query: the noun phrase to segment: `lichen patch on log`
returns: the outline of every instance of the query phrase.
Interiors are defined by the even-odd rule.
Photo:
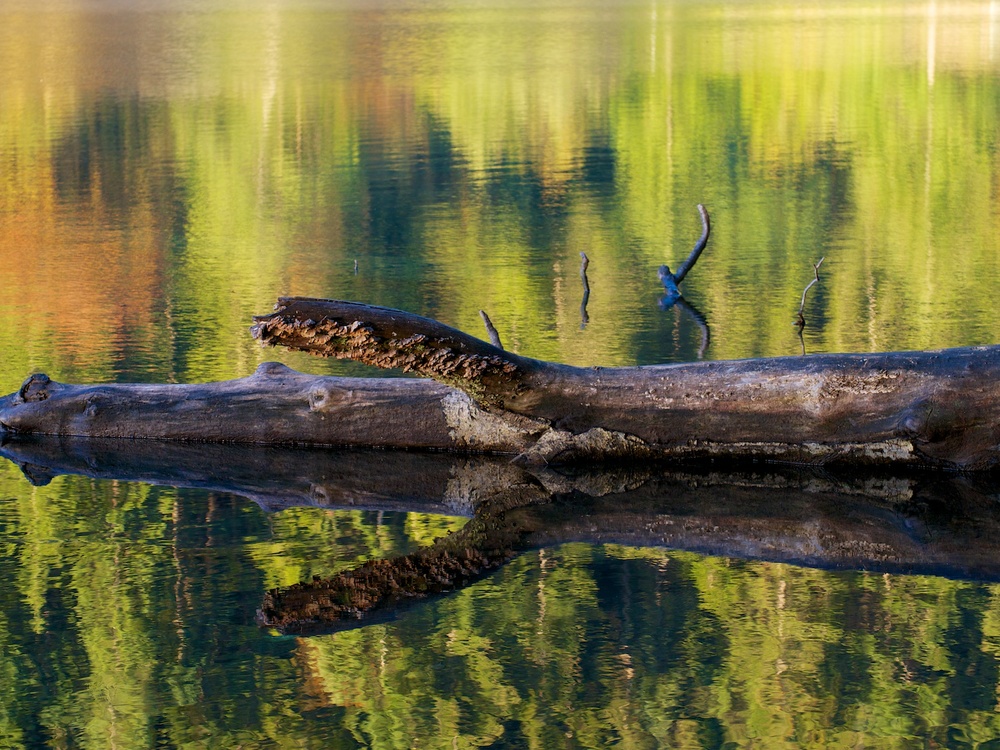
[[[613,431],[598,427],[576,434],[563,430],[551,429],[544,433],[533,446],[520,455],[518,459],[529,465],[547,464],[561,462],[575,462],[589,458],[594,460],[637,459],[654,457],[656,453],[648,443],[637,437],[618,431]]]
[[[532,419],[508,412],[492,413],[478,407],[468,395],[460,391],[451,391],[440,401],[455,447],[478,451],[507,451],[511,445],[520,445],[523,451],[533,444],[538,436],[550,428],[543,420]]]
[[[823,443],[817,442],[791,443],[741,441],[735,442],[720,442],[705,440],[691,440],[685,445],[671,447],[670,454],[679,457],[723,457],[742,456],[786,462],[807,464],[854,463],[861,465],[895,464],[904,465],[916,462],[917,458],[912,441],[903,439],[888,439],[871,442],[843,442]]]

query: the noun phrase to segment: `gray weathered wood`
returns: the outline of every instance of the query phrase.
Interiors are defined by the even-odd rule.
[[[533,446],[540,428],[532,421],[515,417],[502,419],[480,410],[466,394],[425,379],[347,378],[301,374],[279,363],[264,363],[253,375],[236,380],[198,384],[132,384],[72,385],[55,382],[44,375],[31,375],[17,392],[0,399],[0,432],[108,438],[129,438],[284,445],[357,445],[411,449],[429,449],[516,454]]]
[[[65,385],[35,374],[15,393],[0,399],[0,432],[275,444],[354,445],[516,454],[532,464],[611,459],[760,460],[806,463],[888,464],[970,470],[992,469],[1000,458],[1000,347],[976,347],[936,351],[871,354],[838,354],[626,368],[580,368],[521,357],[432,320],[396,310],[329,300],[283,297],[274,313],[257,318],[252,331],[263,343],[405,370],[437,380],[343,378],[305,375],[271,362],[240,380],[192,385]]]
[[[541,427],[525,458],[545,462],[589,458],[738,458],[814,463],[895,464],[982,470],[996,466],[1000,453],[1000,347],[974,347],[935,351],[866,354],[836,354],[624,368],[580,368],[519,357],[441,324],[397,311],[345,302],[284,297],[273,314],[258,318],[252,332],[264,343],[414,372],[462,389],[486,411],[532,419]]]

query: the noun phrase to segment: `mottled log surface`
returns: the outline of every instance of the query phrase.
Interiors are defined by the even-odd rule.
[[[928,472],[834,472],[803,467],[767,466],[753,472],[667,471],[646,465],[562,473],[546,467],[520,467],[504,459],[395,452],[284,449],[259,446],[199,445],[153,441],[91,440],[12,436],[0,448],[0,454],[17,463],[34,482],[44,483],[60,473],[239,493],[271,511],[303,504],[331,508],[433,512],[472,518],[462,530],[410,555],[371,562],[329,578],[266,592],[260,611],[261,623],[291,633],[316,632],[354,626],[394,615],[403,606],[471,584],[523,551],[576,541],[649,546],[821,567],[899,573],[929,573],[980,580],[1000,581],[1000,487],[991,475],[952,475]]]
[[[43,375],[31,375],[18,391],[0,399],[0,433],[262,444],[387,447],[517,454],[533,446],[545,425],[513,415],[493,415],[479,408],[468,395],[432,381],[403,378],[346,378],[302,374],[274,362],[262,364],[253,375],[236,380],[197,384],[132,384],[76,385],[59,383]]]

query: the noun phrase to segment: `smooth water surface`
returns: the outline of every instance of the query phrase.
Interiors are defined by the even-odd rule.
[[[187,1],[5,0],[0,11],[0,391],[9,392],[32,370],[66,381],[199,381],[246,375],[267,358],[317,372],[362,373],[359,367],[258,348],[246,328],[282,294],[336,297],[404,308],[480,334],[479,309],[487,310],[510,350],[582,366],[689,361],[699,355],[703,332],[681,309],[660,307],[659,264],[679,265],[700,231],[695,204],[707,204],[715,224],[710,246],[682,289],[711,329],[707,358],[940,347],[998,342],[1000,266],[1000,2],[655,2],[418,0]],[[413,549],[465,522],[449,516],[303,508],[267,513],[238,495],[69,477],[35,488],[7,463],[0,470],[0,745],[72,747],[949,747],[999,747],[1000,591],[992,584],[866,573],[837,573],[647,549],[572,544],[523,556],[473,588],[409,611],[395,622],[309,639],[276,638],[252,621],[264,590]],[[821,282],[808,293],[804,342],[791,327],[805,286],[822,256]],[[590,257],[587,317],[581,315],[580,251]]]

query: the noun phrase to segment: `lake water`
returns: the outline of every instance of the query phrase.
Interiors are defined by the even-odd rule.
[[[283,294],[333,297],[403,308],[482,336],[478,310],[487,310],[508,348],[529,356],[578,364],[623,365],[822,352],[932,348],[998,342],[1000,271],[1000,2],[698,2],[406,0],[146,0],[4,0],[0,19],[0,390],[10,393],[34,370],[68,382],[193,382],[244,376],[268,358],[317,373],[368,374],[362,367],[258,348],[246,328]],[[1000,747],[1000,588],[976,575],[826,570],[656,547],[576,542],[528,552],[473,587],[408,609],[392,621],[307,639],[276,636],[253,621],[265,590],[409,552],[463,526],[469,507],[435,506],[407,513],[381,499],[353,509],[275,506],[224,481],[229,463],[216,463],[217,487],[123,474],[60,475],[3,461],[0,475],[0,747],[551,748]],[[662,306],[657,267],[681,263],[699,234],[698,202],[712,213],[713,239],[682,290],[711,333],[682,309]],[[791,324],[820,258],[820,281],[807,295],[803,339]],[[588,254],[591,293],[583,315],[580,252]],[[1000,485],[976,487],[985,504],[998,502]]]

